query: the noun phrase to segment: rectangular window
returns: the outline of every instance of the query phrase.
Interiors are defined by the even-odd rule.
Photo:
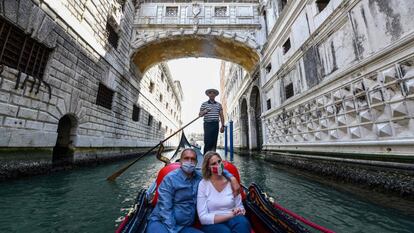
[[[119,36],[118,35],[114,28],[108,22],[106,25],[106,29],[108,41],[109,44],[116,49],[118,45]]]
[[[266,66],[265,70],[266,68],[266,74],[270,73],[272,69],[272,65],[271,62]]]
[[[219,7],[215,7],[214,10],[214,16],[217,17],[223,17],[227,16],[227,7],[225,6],[221,6]]]
[[[166,7],[166,12],[165,16],[168,17],[177,17],[178,15],[178,7],[176,6],[169,6],[171,7]]]
[[[114,91],[110,89],[101,83],[99,83],[98,92],[96,102],[96,104],[111,110],[112,106],[113,97],[114,95]]]
[[[285,96],[286,98],[284,99],[288,99],[294,96],[294,92],[293,83],[291,83],[286,86],[285,87]]]
[[[289,37],[283,45],[283,54],[285,54],[290,50],[291,46],[290,38]]]
[[[169,106],[169,105],[167,101],[166,106],[167,111]]]
[[[271,108],[271,99],[269,99],[266,101],[267,109],[268,110],[272,109]]]
[[[158,130],[161,130],[162,126],[162,123],[160,122],[158,122]]]
[[[137,105],[133,105],[132,120],[136,122],[138,122],[140,117],[140,109]]]
[[[164,75],[165,77],[164,73],[161,73],[161,81],[164,82]]]
[[[287,0],[281,0],[281,11],[284,9],[287,4]]]
[[[323,11],[327,6],[329,4],[330,0],[316,0],[316,2],[315,2],[319,12]]]
[[[149,87],[149,92],[152,93],[153,93],[154,89],[154,83],[152,82],[150,82]]]
[[[167,92],[169,92],[170,87],[168,85],[167,88]]]
[[[164,101],[163,100],[163,96],[164,95],[160,94],[160,102]]]
[[[4,19],[0,17],[0,63],[12,68],[16,69],[24,73],[37,78],[42,78],[44,74],[45,69],[49,55],[52,50],[39,43],[21,30]]]
[[[148,119],[147,125],[150,126],[152,125],[153,121],[153,117],[154,116],[150,115],[149,114]]]

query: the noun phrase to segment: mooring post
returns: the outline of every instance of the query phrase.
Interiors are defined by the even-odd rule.
[[[229,131],[230,135],[229,136],[230,140],[229,142],[230,144],[230,160],[232,163],[233,159],[233,151],[234,153],[233,148],[233,121],[230,121],[229,124],[230,130],[229,128],[230,133]]]
[[[224,146],[225,154],[225,158],[227,158],[228,149],[228,145],[227,130],[228,126],[226,124],[224,127]]]

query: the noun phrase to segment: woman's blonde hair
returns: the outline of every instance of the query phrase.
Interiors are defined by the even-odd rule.
[[[204,156],[203,162],[202,165],[202,175],[204,179],[208,179],[212,176],[211,171],[209,167],[209,161],[213,156],[217,156],[221,161],[222,159],[220,155],[220,154],[214,151],[208,151]]]

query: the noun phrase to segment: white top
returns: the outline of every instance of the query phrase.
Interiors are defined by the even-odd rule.
[[[244,209],[241,198],[240,194],[234,198],[231,187],[230,182],[228,182],[225,188],[220,192],[217,191],[213,185],[210,180],[202,179],[199,184],[198,188],[197,201],[197,210],[200,221],[203,225],[214,224],[214,218],[216,214],[221,215],[230,214],[234,208],[238,207]]]

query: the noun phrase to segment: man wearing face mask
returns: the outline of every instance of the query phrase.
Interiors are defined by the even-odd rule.
[[[199,171],[195,169],[197,162],[197,154],[193,149],[187,148],[181,153],[180,162],[182,167],[169,173],[165,176],[158,189],[158,201],[149,219],[147,229],[147,233],[201,233],[201,231],[195,228],[191,227],[194,221],[196,214],[196,204],[198,185],[202,177]],[[239,192],[240,186],[235,178],[228,171],[224,170],[223,173],[229,179],[236,194]]]

